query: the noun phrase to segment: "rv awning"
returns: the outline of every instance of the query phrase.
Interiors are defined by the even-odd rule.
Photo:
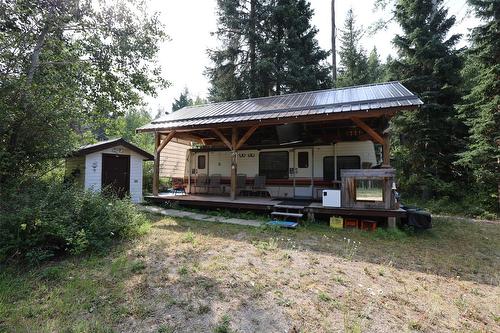
[[[342,119],[343,117],[358,116],[368,112],[379,115],[405,109],[413,109],[422,104],[422,101],[399,82],[382,83],[335,89],[308,92],[233,101],[186,107],[182,109],[159,118],[136,130],[140,132],[152,132],[168,130],[207,128],[215,126],[231,126],[272,123],[278,120],[283,121],[290,119],[309,121],[317,121],[335,119]]]

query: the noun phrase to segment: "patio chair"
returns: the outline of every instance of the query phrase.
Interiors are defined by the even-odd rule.
[[[181,194],[185,195],[186,194],[184,182],[184,179],[180,178],[173,178],[172,181],[172,192],[174,195]]]
[[[219,174],[213,174],[209,176],[208,192],[210,193],[210,189],[211,190],[215,189],[217,194],[221,192],[221,175]]]
[[[247,175],[245,174],[237,174],[237,184],[236,188],[239,195],[248,195],[248,191],[246,191],[246,181]]]
[[[198,174],[195,180],[194,186],[196,194],[197,193],[207,193],[208,191],[208,179],[206,174]],[[206,190],[202,191],[198,191],[197,188],[201,188]]]
[[[266,189],[265,182],[266,184],[266,176],[264,176],[256,175],[254,178],[254,183],[252,189],[252,190],[256,195],[261,196],[269,196],[269,192]]]

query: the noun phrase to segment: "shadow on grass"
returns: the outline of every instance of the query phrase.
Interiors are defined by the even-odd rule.
[[[500,257],[500,225],[466,223],[443,219],[434,219],[434,229],[423,232],[412,232],[399,230],[391,231],[380,229],[373,233],[356,230],[335,230],[323,225],[313,224],[295,230],[255,228],[244,227],[219,223],[194,221],[185,219],[173,218],[176,223],[165,224],[157,223],[153,224],[153,233],[155,228],[184,233],[188,229],[197,234],[253,244],[272,241],[280,249],[302,249],[352,260],[392,266],[401,269],[462,279],[484,284],[499,285]]]

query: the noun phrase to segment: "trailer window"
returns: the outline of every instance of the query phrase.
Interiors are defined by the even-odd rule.
[[[197,159],[197,163],[198,169],[205,169],[206,165],[206,156],[204,155],[198,155]]]
[[[324,180],[330,181],[335,180],[335,171],[337,174],[337,180],[341,180],[341,169],[360,169],[360,156],[337,156],[337,167],[335,170],[335,156],[326,156],[323,160],[323,176]]]
[[[298,161],[298,168],[308,168],[309,166],[309,153],[306,151],[302,152],[298,152],[297,157]]]
[[[264,176],[268,179],[288,179],[289,167],[289,155],[287,151],[279,151],[275,152],[261,152],[259,155],[259,175]]]

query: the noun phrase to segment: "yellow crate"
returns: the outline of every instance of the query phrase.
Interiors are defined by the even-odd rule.
[[[331,216],[330,219],[330,227],[333,228],[338,229],[343,228],[343,218],[341,217],[335,216]]]

